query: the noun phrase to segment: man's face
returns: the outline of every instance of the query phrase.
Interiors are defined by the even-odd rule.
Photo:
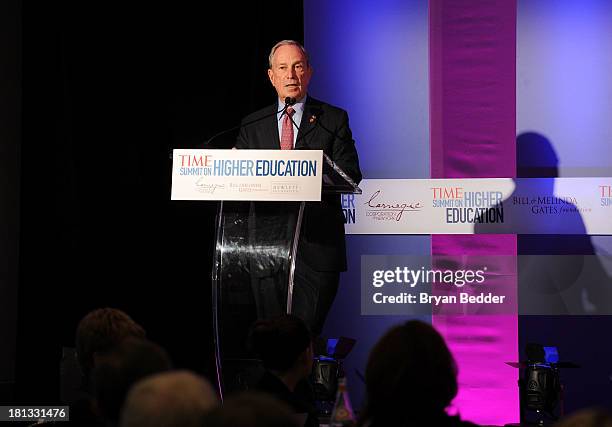
[[[298,100],[304,97],[307,93],[308,86],[312,73],[312,69],[308,64],[305,56],[298,46],[292,45],[282,45],[275,52],[272,61],[272,68],[268,70],[268,75],[272,84],[276,90],[279,98],[284,101],[286,97],[296,98]]]

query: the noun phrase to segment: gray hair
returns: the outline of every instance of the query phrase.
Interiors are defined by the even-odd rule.
[[[142,426],[155,427],[169,427],[179,425],[185,427],[198,427],[202,425],[207,412],[218,405],[217,397],[211,385],[206,379],[188,371],[175,371],[153,375],[141,380],[132,387],[125,401],[121,416],[120,427],[138,427]]]
[[[308,53],[305,49],[299,42],[292,40],[282,40],[274,45],[271,50],[269,56],[269,68],[272,69],[272,63],[273,57],[277,49],[282,46],[287,45],[293,45],[298,47],[302,52],[306,58],[307,65],[309,66],[309,57]]]

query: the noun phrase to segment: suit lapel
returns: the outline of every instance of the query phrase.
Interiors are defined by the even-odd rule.
[[[274,104],[265,114],[271,114],[271,116],[263,121],[262,128],[262,149],[280,149],[280,140],[278,132],[278,128],[277,117],[274,113],[277,109],[277,104]]]
[[[314,131],[316,119],[317,119],[316,114],[318,110],[313,103],[312,98],[308,97],[305,104],[303,113],[297,137],[296,148],[300,148],[309,145],[306,140],[310,138],[310,133]]]

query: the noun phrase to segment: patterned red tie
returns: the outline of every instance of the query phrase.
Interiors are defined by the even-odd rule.
[[[281,150],[289,150],[293,149],[294,132],[293,125],[291,118],[295,111],[291,106],[286,109],[286,113],[283,118],[282,128],[281,135]]]

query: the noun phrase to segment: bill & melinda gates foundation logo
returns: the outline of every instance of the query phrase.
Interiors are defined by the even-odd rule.
[[[364,204],[366,205],[366,217],[368,217],[378,221],[394,221],[399,222],[406,213],[422,211],[423,205],[420,201],[392,200],[385,199],[380,189],[378,189],[369,196]]]

